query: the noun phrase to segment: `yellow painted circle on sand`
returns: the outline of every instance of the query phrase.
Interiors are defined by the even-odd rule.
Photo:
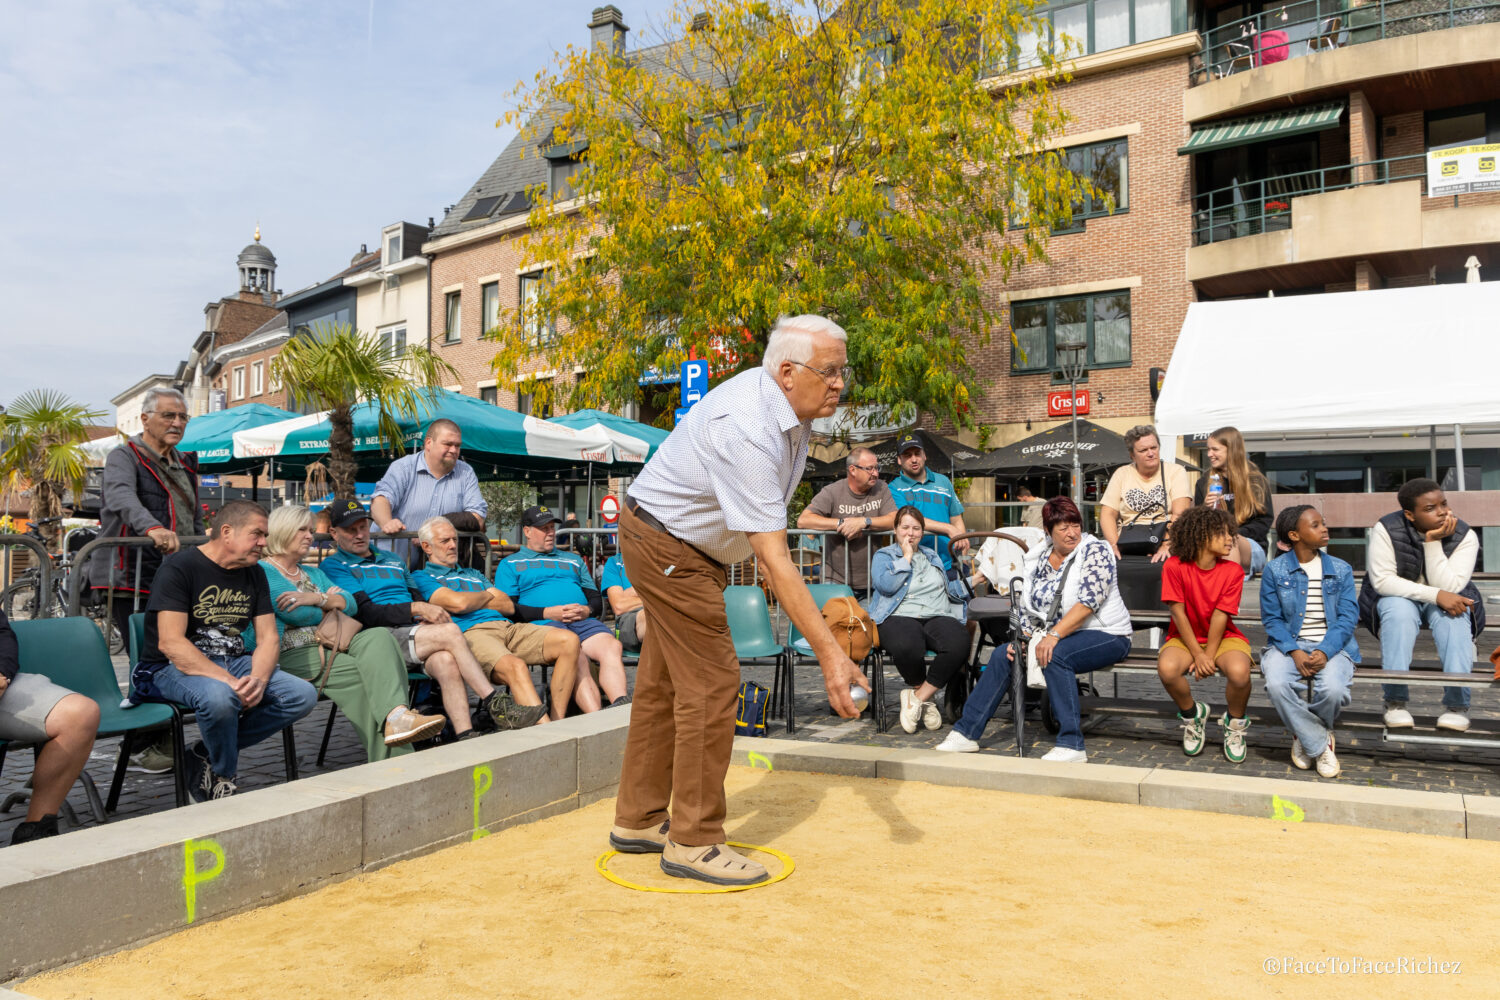
[[[641,891],[674,894],[711,894],[736,892],[766,887],[787,878],[795,868],[794,863],[790,856],[773,848],[734,842],[729,842],[727,846],[747,851],[759,852],[773,856],[782,863],[781,871],[764,881],[747,885],[719,886],[701,882],[702,888],[680,888],[647,886],[629,881],[609,870],[609,861],[621,852],[611,849],[596,858],[595,869],[609,881],[627,888]]]

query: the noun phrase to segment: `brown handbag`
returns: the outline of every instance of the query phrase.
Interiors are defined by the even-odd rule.
[[[334,609],[325,611],[322,620],[315,630],[315,639],[320,651],[321,671],[316,691],[321,695],[329,677],[337,653],[347,652],[354,636],[361,630],[362,624],[342,611]]]

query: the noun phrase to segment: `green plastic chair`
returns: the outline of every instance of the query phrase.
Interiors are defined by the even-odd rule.
[[[174,778],[178,794],[178,806],[187,803],[187,776],[181,764],[186,758],[184,724],[193,718],[191,709],[173,702],[150,699],[142,704],[160,704],[168,708],[174,716]],[[145,613],[137,612],[129,616],[129,640],[130,662],[138,665],[144,644],[144,629]],[[292,724],[282,730],[283,750],[287,781],[294,781],[298,778],[297,757]],[[119,774],[123,775],[123,765]]]
[[[781,704],[785,712],[788,733],[795,733],[794,708],[795,695],[794,682],[794,669],[797,664],[816,660],[812,648],[794,624],[789,626],[784,665],[784,683],[778,682],[773,689],[772,705]],[[847,584],[822,583],[807,585],[816,605],[820,610],[831,598],[856,596]],[[883,714],[882,686],[877,670],[870,675],[872,684],[872,713],[878,723]],[[872,664],[879,665],[873,650],[862,665],[868,672]]]
[[[12,623],[20,648],[20,670],[45,676],[54,683],[89,697],[98,703],[101,715],[97,738],[121,737],[121,745],[105,810],[112,813],[117,807],[129,756],[134,750],[137,734],[171,727],[174,737],[174,748],[181,746],[180,722],[168,705],[144,704],[127,709],[121,707],[121,693],[105,640],[94,621],[86,617],[32,619]],[[185,788],[179,788],[178,805],[185,804]],[[86,789],[93,785],[85,771]],[[181,761],[175,756],[174,766]]]

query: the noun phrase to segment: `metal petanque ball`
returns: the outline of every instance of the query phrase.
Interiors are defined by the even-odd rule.
[[[869,700],[869,693],[863,688],[855,684],[851,684],[850,689],[850,695],[857,713],[862,713],[868,704]]]

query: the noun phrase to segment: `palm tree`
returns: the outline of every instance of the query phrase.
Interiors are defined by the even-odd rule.
[[[87,426],[106,414],[74,402],[61,392],[49,389],[35,389],[22,394],[0,418],[0,477],[10,484],[28,480],[31,488],[30,518],[34,521],[61,516],[64,492],[70,488],[76,497],[84,491],[87,473],[87,459],[79,444],[87,440]],[[55,548],[59,534],[56,525],[49,525],[42,529],[50,547]]]
[[[404,438],[398,418],[419,419],[422,390],[457,379],[456,369],[424,346],[411,345],[399,351],[378,335],[362,334],[346,324],[316,324],[304,336],[292,336],[272,364],[272,377],[285,385],[289,400],[329,412],[329,475],[335,497],[353,497],[356,477],[352,408],[363,400],[373,402],[378,412],[378,429],[384,448],[397,449]]]

